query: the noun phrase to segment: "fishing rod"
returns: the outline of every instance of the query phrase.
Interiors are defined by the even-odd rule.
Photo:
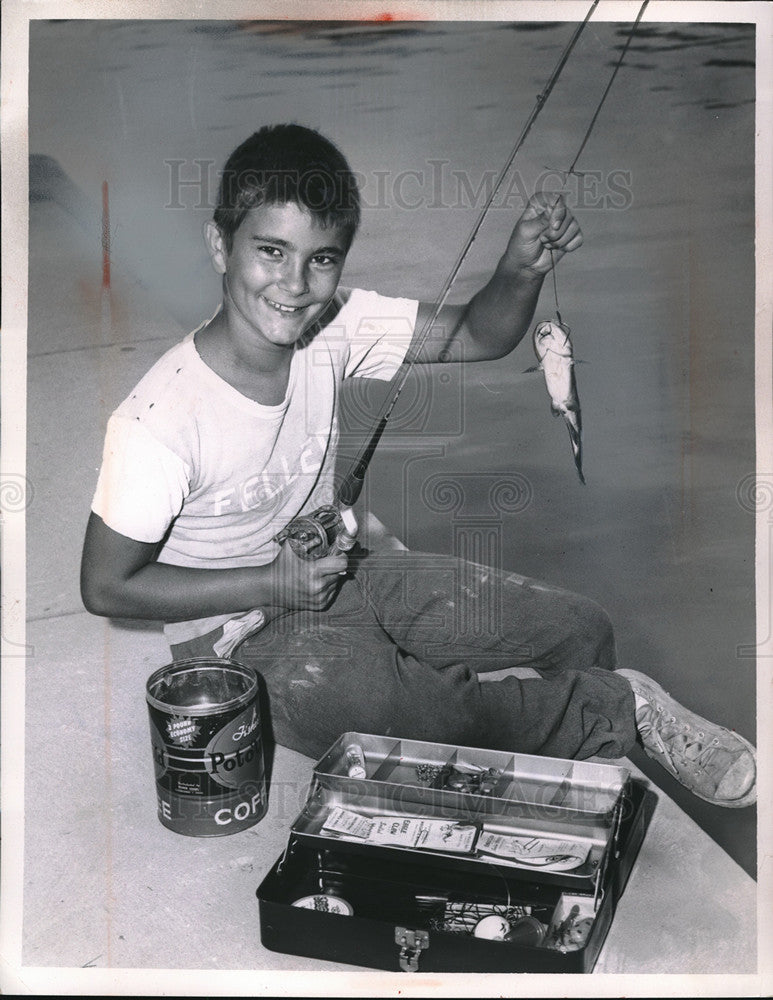
[[[446,301],[451,288],[514,161],[555,86],[574,48],[601,0],[593,0],[583,20],[573,32],[545,86],[536,101],[491,191],[436,300],[430,313],[413,345],[410,357],[403,361],[400,372],[393,381],[390,393],[380,411],[374,431],[353,462],[337,489],[333,504],[322,507],[310,514],[296,518],[275,537],[280,544],[288,541],[296,554],[306,559],[317,559],[333,552],[342,551],[353,546],[354,538],[349,536],[353,519],[351,509],[362,491],[366,471],[413,366],[416,362]],[[575,165],[588,139],[636,28],[649,1],[644,0],[633,29],[576,156],[567,174],[574,172]],[[554,290],[557,298],[554,272]]]

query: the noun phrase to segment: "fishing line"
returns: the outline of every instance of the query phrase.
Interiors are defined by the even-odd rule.
[[[551,271],[556,314],[559,322],[563,327],[563,323],[560,312],[558,294],[555,263],[554,256],[554,252],[552,248],[549,248],[551,263]]]
[[[578,160],[583,151],[606,99],[610,91],[614,81],[649,2],[649,0],[644,0],[641,6],[635,21],[627,37],[619,58],[614,68],[606,88],[597,107],[577,153],[571,165],[568,169],[567,175],[573,174]]]
[[[447,278],[417,339],[411,356],[401,363],[402,373],[394,380],[391,394],[381,409],[377,425],[370,439],[354,461],[336,492],[336,502],[346,507],[351,507],[359,497],[367,468],[412,367],[426,342],[459,272],[490,208],[498,191],[501,186],[528,134],[544,106],[585,27],[601,0],[593,0],[585,17],[575,30],[559,59],[543,91],[537,96],[535,104],[507,160],[502,168],[471,232]]]
[[[622,64],[648,4],[650,0],[643,0],[636,18],[628,34],[620,55],[614,67],[607,85],[597,106],[577,152],[570,166],[564,173],[565,178],[578,174],[575,169],[578,161],[588,141],[617,74]],[[552,249],[550,250],[556,311],[559,322],[563,325],[559,309],[556,275]]]

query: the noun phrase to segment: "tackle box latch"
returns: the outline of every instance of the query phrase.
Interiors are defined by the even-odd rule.
[[[407,972],[418,972],[420,953],[429,946],[429,933],[425,930],[414,930],[401,927],[396,927],[395,932],[395,943],[400,946],[399,963],[401,970]]]
[[[600,863],[595,874],[593,904],[594,913],[597,912],[603,901],[605,893],[604,882],[610,859],[613,854],[615,859],[619,859],[621,853],[620,836],[624,804],[626,800],[623,794],[616,804],[612,820],[612,834],[606,846]]]

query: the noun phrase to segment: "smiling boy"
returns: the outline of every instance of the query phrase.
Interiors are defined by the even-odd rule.
[[[313,756],[320,756],[342,732],[350,730],[564,757],[623,756],[639,737],[647,751],[696,794],[719,805],[738,807],[755,801],[755,753],[748,741],[687,711],[641,673],[617,669],[609,618],[593,601],[522,577],[428,553],[341,553],[306,562],[275,537],[290,521],[334,500],[340,386],[344,377],[392,378],[407,355],[422,363],[494,360],[511,352],[529,327],[545,275],[560,258],[583,243],[579,226],[562,198],[536,196],[529,201],[489,282],[464,306],[445,306],[424,344],[415,339],[433,308],[431,304],[338,286],[360,218],[355,178],[340,151],[318,133],[294,124],[262,128],[233,152],[223,172],[217,208],[205,234],[213,266],[222,277],[222,304],[214,316],[163,356],[110,418],[101,470],[84,545],[81,594],[89,611],[106,616],[163,620],[175,660],[194,655],[232,655],[256,667],[265,680],[276,741]],[[496,629],[472,639],[455,625],[467,599],[499,611]],[[515,665],[532,665],[542,677],[480,683],[479,675]]]

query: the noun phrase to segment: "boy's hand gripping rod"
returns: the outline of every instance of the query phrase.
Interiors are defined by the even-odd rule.
[[[391,393],[383,407],[372,435],[351,466],[337,490],[334,504],[321,507],[309,514],[297,517],[274,537],[279,544],[287,542],[298,556],[307,560],[316,560],[322,557],[351,549],[356,542],[357,522],[351,509],[361,493],[366,471],[409,374],[429,336],[457,276],[498,191],[511,167],[513,162],[557,81],[574,47],[600,0],[593,0],[590,9],[571,37],[545,87],[537,97],[536,102],[473,227],[414,345],[410,356],[406,358],[393,381]]]

